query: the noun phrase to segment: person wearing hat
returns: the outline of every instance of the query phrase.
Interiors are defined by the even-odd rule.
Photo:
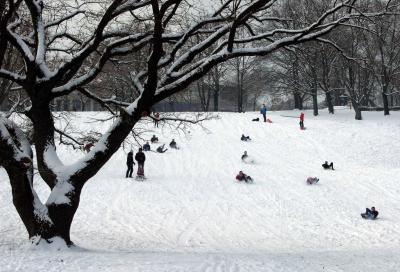
[[[133,168],[134,163],[135,165],[133,158],[133,150],[129,150],[131,151],[127,154],[127,165],[126,178],[132,178]]]
[[[138,162],[138,166],[137,175],[139,177],[144,177],[144,163],[146,158],[144,152],[143,154],[142,148],[139,148],[139,150],[136,154],[135,156],[135,160]]]

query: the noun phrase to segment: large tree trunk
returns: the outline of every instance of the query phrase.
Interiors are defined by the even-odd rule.
[[[319,112],[318,111],[318,104],[317,95],[315,93],[312,95],[313,105],[313,114],[314,116],[318,116]]]
[[[362,120],[362,113],[359,105],[353,101],[353,103],[352,103],[355,113],[355,120]]]
[[[14,123],[0,116],[0,165],[4,167],[9,177],[12,190],[13,203],[28,232],[29,238],[38,237],[49,239],[59,235],[52,221],[48,215],[47,208],[41,202],[35,192],[33,186],[33,164],[32,162],[33,154],[28,140],[23,133]]]
[[[72,242],[70,238],[70,230],[73,218],[78,207],[80,192],[75,192],[69,204],[52,204],[48,206],[42,205],[36,195],[32,187],[33,170],[24,170],[22,166],[5,167],[12,186],[13,202],[16,209],[27,230],[30,239],[35,238],[44,239],[48,241],[52,238],[59,237],[63,239],[67,245],[72,245]]]
[[[219,84],[218,83],[215,87],[213,95],[213,101],[214,111],[217,112],[218,112],[219,108],[219,92],[220,92],[219,88]]]
[[[329,91],[325,92],[326,96],[326,101],[329,113],[332,114],[334,114],[334,107],[332,101],[332,96],[330,91],[328,90]]]
[[[385,90],[382,93],[382,99],[383,103],[384,113],[385,116],[390,114],[389,107],[388,97]]]
[[[300,93],[295,91],[294,93],[293,91],[295,105],[295,109],[303,110],[303,99]]]
[[[13,203],[28,232],[30,238],[36,236],[40,236],[46,239],[50,238],[56,235],[55,230],[52,226],[50,221],[46,219],[45,209],[41,211],[34,206],[41,205],[36,201],[38,201],[32,187],[33,169],[32,165],[26,167],[23,162],[14,161],[13,165],[4,165],[9,178],[12,189]],[[29,163],[27,159],[25,163]]]

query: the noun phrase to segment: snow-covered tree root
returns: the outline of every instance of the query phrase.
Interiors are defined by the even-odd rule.
[[[32,118],[35,128],[36,151],[40,175],[52,190],[47,201],[44,205],[38,197],[33,187],[33,154],[29,141],[15,123],[3,117],[0,117],[0,166],[4,167],[8,175],[12,189],[13,202],[16,209],[27,230],[30,239],[37,244],[43,241],[51,242],[52,238],[59,237],[69,246],[73,244],[70,238],[70,229],[75,213],[78,208],[82,189],[84,185],[104,164],[118,149],[121,143],[131,131],[135,121],[124,112],[117,120],[108,133],[106,133],[93,150],[83,159],[69,166],[63,165],[55,153],[54,136],[53,122],[50,111],[41,111],[39,125],[35,122],[36,117]],[[44,126],[48,129],[41,129],[44,122]],[[48,117],[48,124],[44,114]],[[30,114],[31,117],[36,114]]]
[[[23,132],[16,126],[16,124],[5,118],[0,116],[0,165],[4,167],[9,177],[12,189],[13,203],[27,230],[30,238],[39,236],[47,239],[58,235],[53,223],[48,214],[48,209],[41,203],[34,190],[33,185],[33,167],[32,160],[33,154],[29,143]]]

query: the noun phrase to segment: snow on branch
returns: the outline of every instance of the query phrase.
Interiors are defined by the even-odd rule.
[[[64,22],[71,19],[80,14],[84,14],[86,12],[83,10],[75,10],[75,11],[63,17],[53,21],[46,24],[44,25],[45,29],[50,28],[54,26],[58,26]]]
[[[24,81],[27,78],[24,76],[22,76],[10,71],[4,69],[0,69],[0,77],[7,79],[21,85],[23,85]]]
[[[142,35],[133,35],[128,38],[121,39],[114,42],[109,46],[104,49],[102,54],[95,66],[87,72],[87,73],[69,81],[64,85],[54,88],[52,91],[55,96],[65,95],[71,92],[77,88],[86,84],[96,77],[101,71],[103,67],[109,59],[116,56],[120,56],[128,54],[143,47],[153,38],[146,33]],[[130,46],[131,47],[118,48],[121,44],[138,41]]]

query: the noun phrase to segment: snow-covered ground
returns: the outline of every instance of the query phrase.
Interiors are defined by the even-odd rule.
[[[274,123],[251,122],[252,118],[259,117],[259,113],[222,113],[219,120],[206,122],[207,131],[195,126],[187,137],[172,135],[170,130],[155,130],[161,141],[167,143],[174,137],[181,150],[168,150],[165,154],[147,153],[145,172],[148,178],[144,183],[125,178],[126,150],[121,149],[84,188],[79,209],[72,227],[72,239],[78,246],[73,249],[56,250],[28,247],[27,234],[12,204],[10,186],[4,170],[0,168],[0,271],[215,271],[400,271],[400,113],[396,112],[385,118],[381,112],[364,112],[364,121],[355,121],[352,110],[339,110],[333,116],[324,111],[317,117],[306,111],[304,132],[298,129],[298,119],[280,116],[300,114],[295,111],[268,113]],[[359,214],[368,206],[376,206],[380,213],[379,219],[375,221],[362,220]],[[74,160],[83,153],[60,146],[62,158],[67,162]],[[255,178],[254,184],[237,183],[234,178],[239,169]],[[43,200],[50,191],[37,178],[35,184]],[[326,160],[334,162],[336,171],[324,171],[320,164]],[[254,164],[244,164],[240,158],[245,149],[254,160]],[[307,176],[319,176],[320,182],[314,186],[306,186]],[[242,132],[254,139],[250,142],[239,141]],[[96,128],[100,125],[92,123],[81,126]],[[93,117],[94,113],[84,113]]]

